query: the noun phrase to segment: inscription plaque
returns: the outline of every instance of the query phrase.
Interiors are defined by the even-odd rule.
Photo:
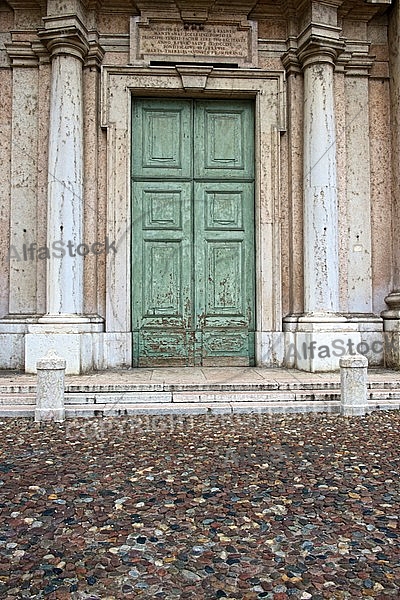
[[[160,21],[138,17],[133,17],[131,23],[131,63],[148,63],[152,60],[203,62],[207,59],[227,63],[233,63],[243,66],[257,66],[255,63],[257,55],[256,47],[257,37],[256,24],[250,21],[238,22],[229,22],[205,23],[201,25],[187,26],[181,21]]]

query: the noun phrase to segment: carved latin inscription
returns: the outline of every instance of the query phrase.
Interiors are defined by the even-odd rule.
[[[253,66],[256,54],[254,50],[256,38],[255,24],[247,21],[239,23],[208,23],[198,26],[187,26],[181,21],[166,21],[140,20],[140,17],[133,17],[132,21],[131,40],[131,62],[135,63],[143,61],[147,62],[151,60],[176,60],[201,62],[207,58],[217,59],[242,65]]]

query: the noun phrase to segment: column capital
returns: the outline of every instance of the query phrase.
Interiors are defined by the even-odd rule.
[[[327,63],[334,65],[338,56],[344,51],[345,47],[344,40],[339,37],[341,29],[332,25],[318,24],[310,23],[300,35],[298,39],[298,55],[303,68],[316,63]]]
[[[324,38],[317,36],[312,36],[307,42],[307,43],[300,46],[298,53],[299,59],[302,65],[303,69],[313,64],[322,63],[327,63],[334,66],[338,57],[344,51],[344,43],[339,40],[332,40],[328,38]]]
[[[88,33],[85,27],[78,17],[74,16],[62,16],[60,17],[44,17],[43,20],[45,25],[44,29],[38,31],[39,38],[47,48],[52,59],[56,56],[61,55],[69,55],[78,58],[83,61],[89,50]]]

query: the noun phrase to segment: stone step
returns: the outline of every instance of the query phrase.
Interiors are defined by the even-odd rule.
[[[299,390],[335,390],[340,389],[340,382],[334,382],[320,383],[314,382],[286,382],[254,383],[235,382],[225,383],[187,383],[165,384],[161,383],[101,384],[65,384],[65,391],[72,393],[94,394],[95,393],[114,393],[145,392],[151,393],[154,392],[196,391],[202,392],[207,391],[238,391],[249,392]],[[0,394],[31,394],[36,392],[36,384],[26,385],[9,384],[5,385],[0,385]]]
[[[192,389],[186,390],[179,389],[172,391],[149,392],[145,390],[124,392],[123,391],[79,392],[66,391],[65,396],[66,405],[127,404],[131,405],[142,404],[155,404],[159,405],[175,403],[182,404],[204,403],[209,404],[247,402],[260,403],[267,403],[316,402],[331,402],[340,400],[340,389],[322,390],[314,390],[308,389],[287,391],[283,390],[266,390],[262,391],[244,390],[222,390],[209,389],[201,391]],[[0,392],[0,407],[5,406],[24,405],[29,406],[36,404],[36,393],[16,392]],[[369,400],[375,402],[400,402],[400,389],[375,389],[368,389]]]
[[[177,368],[107,371],[76,376],[67,376],[65,380],[65,406],[67,416],[95,416],[129,414],[170,414],[201,413],[258,412],[339,411],[340,393],[340,373],[319,374],[283,369],[241,368],[202,368]],[[3,371],[0,375],[0,416],[33,415],[35,410],[37,376]],[[368,373],[368,397],[371,410],[386,408],[398,408],[400,404],[400,381],[398,372],[371,369]]]
[[[302,401],[322,401],[326,402],[340,399],[340,391],[328,392],[322,392],[301,390],[296,392],[278,391],[265,391],[261,392],[243,391],[193,391],[155,392],[149,393],[145,391],[141,392],[87,393],[65,393],[65,403],[73,405],[78,404],[142,404],[199,403],[208,403],[212,404],[228,402],[281,402],[279,403]],[[0,393],[0,406],[19,404],[35,405],[36,400],[35,394],[17,394]]]
[[[245,383],[241,382],[219,383],[190,383],[162,384],[158,383],[104,384],[97,385],[93,384],[65,384],[65,393],[78,394],[104,394],[109,393],[114,394],[147,393],[197,392],[281,392],[285,391],[296,392],[306,391],[335,392],[340,391],[340,382],[290,381],[276,383]],[[0,388],[0,395],[12,395],[16,394],[27,395],[36,394],[36,384],[25,385],[11,384],[2,384]],[[392,381],[388,382],[378,381],[372,381],[367,384],[368,390],[384,390],[400,393],[400,382]]]
[[[90,402],[84,403],[65,404],[65,410],[66,418],[81,417],[102,417],[150,415],[156,418],[165,415],[196,415],[201,414],[218,415],[252,413],[261,414],[325,412],[338,414],[340,410],[340,401],[336,400],[325,401],[315,400],[278,401],[270,400],[271,401],[199,402],[167,402],[139,403],[95,403]],[[21,404],[0,404],[0,417],[33,417],[35,410],[34,405],[25,403]],[[400,399],[394,400],[388,400],[382,397],[382,400],[372,399],[368,401],[368,412],[376,410],[400,410]]]

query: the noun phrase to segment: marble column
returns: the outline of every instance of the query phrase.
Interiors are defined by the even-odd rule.
[[[37,274],[38,266],[35,257],[31,259],[27,250],[33,242],[37,247],[38,235],[37,189],[38,185],[38,117],[39,111],[38,88],[38,60],[30,42],[14,40],[5,45],[12,70],[9,90],[5,84],[1,89],[4,118],[9,122],[1,128],[3,136],[2,144],[6,145],[8,126],[11,142],[9,158],[3,153],[2,168],[8,169],[10,186],[8,191],[5,182],[2,188],[3,199],[9,192],[9,196],[3,207],[9,206],[9,210],[2,210],[8,219],[3,231],[10,230],[9,239],[3,241],[7,263],[2,270],[3,277],[9,272],[9,280],[4,279],[3,292],[8,289],[8,295],[6,307],[7,312],[0,322],[0,367],[10,369],[23,369],[24,339],[26,328],[26,322],[35,317],[37,310]],[[3,78],[8,73],[3,70]]]
[[[83,63],[89,48],[87,31],[79,19],[73,16],[63,18],[62,23],[49,17],[44,18],[45,28],[39,35],[51,56],[51,81],[49,129],[48,176],[47,245],[47,275],[46,314],[35,324],[30,325],[25,341],[25,371],[35,373],[37,361],[51,348],[56,347],[66,362],[66,373],[79,373],[98,366],[101,361],[101,333],[103,329],[103,320],[97,315],[84,315],[84,253],[80,244],[84,244],[84,200],[83,171],[84,167]]]
[[[55,243],[60,250],[52,251],[48,261],[47,286],[47,314],[52,315],[68,314],[79,315],[83,313],[83,256],[76,252],[79,244],[83,243],[83,97],[82,74],[83,57],[86,49],[83,43],[74,39],[54,39],[48,45],[52,60],[52,68],[50,112],[49,147],[48,218],[47,233],[47,246],[52,249]]]
[[[306,313],[335,313],[339,308],[338,238],[337,179],[333,80],[334,59],[337,53],[331,48],[319,48],[303,56],[304,84],[304,285],[304,309]]]
[[[295,333],[296,356],[295,367],[309,371],[330,371],[339,368],[340,346],[344,351],[349,339],[358,344],[360,335],[355,334],[356,326],[348,323],[346,318],[339,314],[339,237],[336,134],[334,88],[334,63],[342,47],[337,39],[329,40],[311,36],[301,45],[298,54],[303,67],[304,79],[304,124],[303,128],[304,160],[303,191],[304,292],[304,312],[301,316],[287,319],[286,332]]]
[[[389,309],[381,313],[384,322],[385,352],[385,366],[392,368],[400,369],[400,246],[399,242],[400,236],[400,55],[399,51],[400,37],[400,5],[397,0],[393,6],[389,20],[389,56],[390,78],[390,98],[392,145],[392,225],[393,247],[393,270],[392,274],[393,280],[391,293],[384,299]]]

